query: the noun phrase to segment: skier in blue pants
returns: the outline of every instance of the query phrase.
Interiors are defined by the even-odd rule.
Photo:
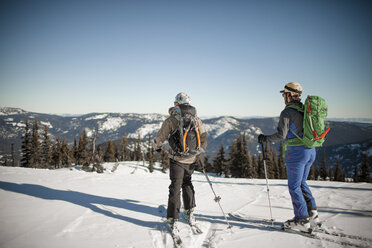
[[[287,152],[285,161],[286,165],[288,180],[288,184],[289,192],[291,196],[293,207],[296,218],[301,219],[305,218],[309,216],[309,210],[316,210],[316,205],[314,197],[312,195],[311,191],[306,182],[310,171],[311,166],[315,159],[315,148],[307,148],[303,146],[289,146]]]
[[[285,160],[287,172],[289,193],[290,193],[295,217],[287,221],[283,225],[284,227],[306,232],[310,231],[311,227],[317,225],[319,221],[315,200],[306,182],[308,176],[316,155],[315,148],[308,148],[302,145],[298,146],[288,146],[285,155]],[[258,137],[258,143],[269,142],[275,142],[284,140],[293,139],[296,137],[291,131],[295,132],[298,136],[302,137],[303,127],[303,113],[300,112],[293,108],[289,107],[289,105],[297,105],[302,108],[301,98],[302,88],[300,84],[295,82],[286,83],[284,90],[281,91],[286,107],[281,113],[276,134],[266,136],[262,133]]]

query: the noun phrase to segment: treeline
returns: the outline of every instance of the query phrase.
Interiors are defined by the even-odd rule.
[[[71,148],[67,145],[65,137],[59,137],[54,141],[50,139],[48,126],[44,125],[43,129],[40,133],[38,122],[35,120],[31,128],[28,120],[26,120],[25,131],[23,138],[21,150],[21,159],[20,163],[21,167],[54,169],[68,167],[74,165],[82,165],[83,170],[88,171],[95,171],[101,174],[104,169],[101,163],[106,162],[131,161],[131,160],[140,161],[145,159],[150,162],[149,168],[152,173],[154,163],[153,148],[149,147],[147,153],[142,152],[140,136],[137,140],[132,150],[129,149],[128,139],[125,132],[121,141],[120,150],[115,146],[112,141],[109,141],[106,146],[97,146],[96,142],[97,138],[97,134],[93,133],[93,137],[89,138],[85,130],[80,134],[79,139],[75,136],[73,145]],[[12,161],[11,165],[14,166],[14,155]],[[6,165],[10,165],[8,161]]]
[[[254,155],[250,154],[245,133],[235,138],[228,153],[225,152],[224,144],[221,144],[220,149],[210,163],[208,155],[204,157],[204,163],[207,172],[212,172],[226,177],[243,178],[265,178],[265,174],[262,154]],[[268,179],[287,179],[286,167],[283,156],[283,144],[281,143],[278,150],[267,143],[265,145],[265,156]],[[335,166],[328,166],[326,162],[326,156],[324,148],[322,151],[322,162],[320,166],[313,165],[311,168],[308,179],[313,180],[346,181],[346,175],[342,169],[339,158]],[[354,182],[371,182],[369,169],[368,154],[367,150],[360,167],[356,165],[355,167],[353,179]],[[200,166],[197,170],[201,170]]]
[[[90,171],[103,172],[102,162],[107,162],[130,161],[147,161],[149,171],[153,173],[155,161],[161,163],[161,170],[165,173],[169,165],[168,153],[164,151],[159,154],[154,154],[154,150],[152,146],[151,135],[149,134],[146,141],[142,141],[140,135],[130,146],[126,132],[120,141],[109,141],[103,145],[96,145],[97,136],[96,132],[89,138],[85,130],[79,136],[74,138],[74,142],[71,148],[67,145],[65,137],[57,137],[54,141],[50,138],[48,126],[44,125],[43,129],[39,130],[38,122],[35,120],[31,128],[28,120],[26,120],[25,131],[23,138],[20,164],[22,167],[55,169],[77,165],[82,165],[83,170]],[[248,143],[245,133],[236,137],[227,153],[222,143],[214,158],[210,158],[206,153],[203,158],[204,164],[207,172],[215,173],[221,176],[239,178],[265,178],[265,174],[263,162],[262,154],[251,154],[248,149]],[[269,179],[287,179],[286,167],[283,156],[283,146],[281,143],[278,150],[266,142],[265,149],[267,175]],[[320,166],[312,165],[309,175],[309,180],[316,180],[345,181],[347,177],[342,169],[340,159],[338,159],[336,165],[331,166],[326,164],[326,156],[324,148],[322,154],[322,161]],[[353,182],[371,182],[368,157],[368,152],[367,150],[360,166],[356,165],[354,169]],[[15,157],[14,146],[12,143],[11,152],[11,161],[5,159],[4,166],[15,166]],[[200,164],[195,170],[202,171]]]

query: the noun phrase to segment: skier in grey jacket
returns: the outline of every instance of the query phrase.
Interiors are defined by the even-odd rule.
[[[170,155],[170,175],[171,183],[169,187],[169,193],[167,213],[167,222],[173,231],[175,224],[179,218],[180,207],[181,205],[180,194],[182,188],[182,195],[185,212],[184,213],[190,224],[194,222],[193,211],[196,205],[195,202],[195,193],[191,178],[197,163],[198,154],[184,156],[174,151]],[[196,115],[196,111],[194,107],[190,105],[190,98],[188,94],[183,92],[176,95],[174,103],[174,107],[170,108],[169,111],[170,116],[165,120],[157,134],[154,143],[154,149],[159,152],[162,148],[163,143],[168,140],[172,149],[171,141],[172,137],[179,127],[179,119],[181,115],[180,112],[184,114],[189,114],[195,116],[200,136],[200,152],[206,149],[207,143],[207,134],[201,120]]]

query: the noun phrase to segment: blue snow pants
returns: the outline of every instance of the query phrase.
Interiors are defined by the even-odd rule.
[[[316,155],[315,148],[308,148],[304,146],[288,146],[285,159],[287,172],[289,193],[290,193],[292,201],[295,217],[299,219],[305,218],[309,216],[309,211],[316,208],[316,203],[311,191],[306,182],[312,165],[315,159]]]

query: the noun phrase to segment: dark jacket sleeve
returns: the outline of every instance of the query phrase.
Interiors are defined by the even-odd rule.
[[[290,113],[289,113],[288,109],[284,109],[281,113],[277,129],[277,132],[271,135],[266,136],[266,140],[269,142],[276,142],[284,140],[286,137],[288,132],[291,119]]]
[[[288,132],[290,128],[299,136],[302,136],[303,128],[303,114],[300,112],[292,108],[288,107],[286,107],[281,113],[276,133],[271,135],[266,136],[268,142],[276,142],[281,141],[287,138],[288,138]]]
[[[154,143],[154,149],[156,150],[161,148],[164,142],[168,140],[169,135],[174,132],[174,131],[177,127],[177,119],[172,116],[170,116],[164,121],[159,131],[157,132],[156,137]]]

